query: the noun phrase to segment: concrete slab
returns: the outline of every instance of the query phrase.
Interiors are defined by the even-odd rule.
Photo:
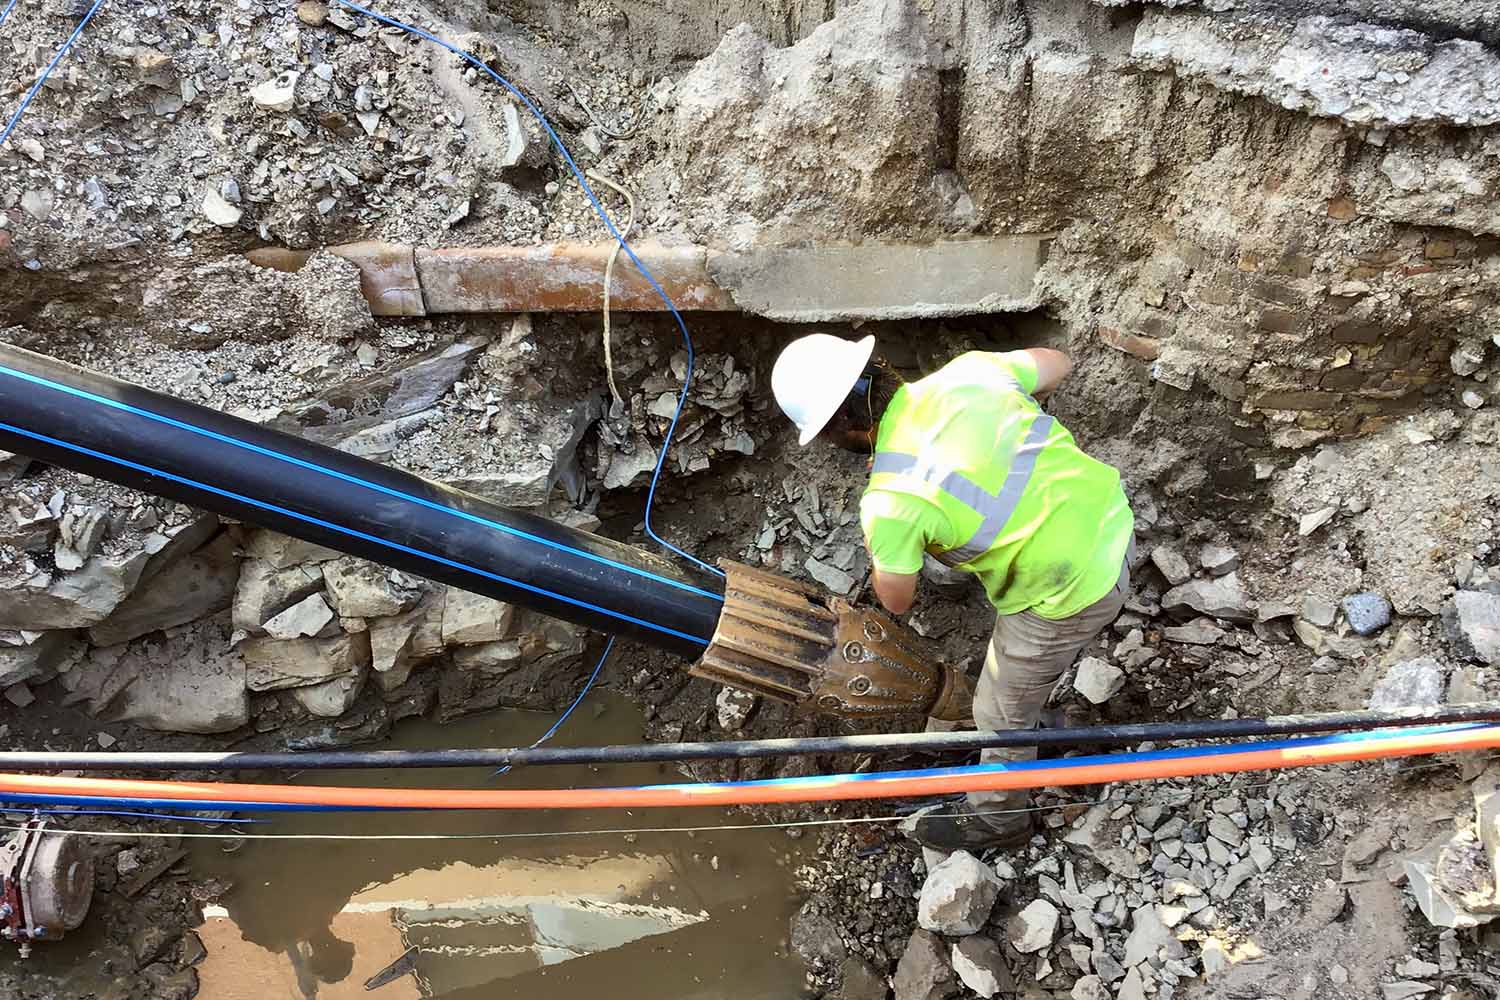
[[[763,249],[710,255],[707,270],[743,311],[790,323],[866,319],[903,319],[1031,310],[1038,304],[1035,276],[1048,255],[1049,236],[1032,235],[945,242],[928,245],[879,243]]]

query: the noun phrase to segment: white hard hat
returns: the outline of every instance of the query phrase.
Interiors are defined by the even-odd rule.
[[[772,373],[772,389],[778,405],[799,429],[799,445],[807,445],[826,425],[838,410],[864,371],[874,351],[875,337],[869,335],[856,343],[826,334],[810,334],[791,342],[778,357]]]

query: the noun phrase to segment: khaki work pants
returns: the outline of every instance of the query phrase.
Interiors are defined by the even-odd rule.
[[[1081,650],[1118,616],[1130,591],[1129,559],[1128,555],[1116,585],[1105,597],[1069,618],[1051,621],[1028,610],[1015,614],[998,616],[974,698],[973,713],[978,728],[986,731],[1036,727],[1053,687]],[[970,793],[966,802],[977,812],[1026,809],[1030,801],[1030,792],[1017,790]],[[1035,760],[1036,748],[1001,748],[982,751],[982,762]],[[983,817],[987,823],[998,828],[1012,827],[1026,817],[1004,814]]]

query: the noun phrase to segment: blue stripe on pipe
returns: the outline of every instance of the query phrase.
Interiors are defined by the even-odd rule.
[[[223,434],[39,376],[0,365],[0,373],[28,382],[117,409],[321,474],[487,527],[662,583],[675,588],[722,602],[721,595],[635,567],[624,564],[485,518],[331,469]]]
[[[238,494],[157,469],[35,432],[0,422],[0,429],[185,485],[246,504],[277,513],[470,573],[533,593],[706,646],[710,640],[685,633],[676,629],[544,589],[454,560],[439,556],[253,498]]]
[[[1153,751],[1134,751],[1041,761],[1001,762],[956,767],[853,774],[824,775],[750,781],[629,786],[625,789],[644,788],[701,792],[718,789],[808,785],[815,787],[903,778],[966,776],[1008,771],[1020,772],[1127,762],[1226,756],[1242,753],[1332,745],[1342,743],[1375,742],[1385,739],[1489,729],[1500,730],[1500,725],[1488,723],[1461,723],[1457,724],[1362,731],[1283,740],[1178,748]],[[25,804],[83,804],[138,808],[146,807],[181,809],[191,811],[228,810],[255,812],[346,812],[463,811],[407,809],[399,807],[370,807],[246,802],[227,800],[188,802],[181,800],[77,795],[49,796],[44,794],[0,792],[0,807],[9,802]]]

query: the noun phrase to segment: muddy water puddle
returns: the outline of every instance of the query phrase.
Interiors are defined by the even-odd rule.
[[[744,823],[745,817],[711,809],[675,810],[375,814],[285,814],[246,830],[266,834],[460,835],[470,839],[314,840],[279,843],[248,841],[229,854],[215,841],[199,841],[193,856],[194,873],[231,879],[235,886],[198,928],[209,955],[199,969],[204,1000],[373,997],[382,1000],[435,997],[469,1000],[546,995],[558,998],[786,998],[803,986],[802,965],[785,951],[784,938],[792,909],[792,872],[803,844],[774,829],[689,833],[598,834],[587,831]],[[678,780],[678,774],[655,764],[606,768],[532,768],[498,776],[475,769],[308,773],[298,783],[393,787],[598,786]],[[385,747],[419,748],[521,745],[539,737],[553,719],[536,713],[498,712],[442,725],[421,721],[403,723]],[[627,699],[602,695],[581,707],[553,742],[584,744],[635,742],[641,738],[641,715]]]

